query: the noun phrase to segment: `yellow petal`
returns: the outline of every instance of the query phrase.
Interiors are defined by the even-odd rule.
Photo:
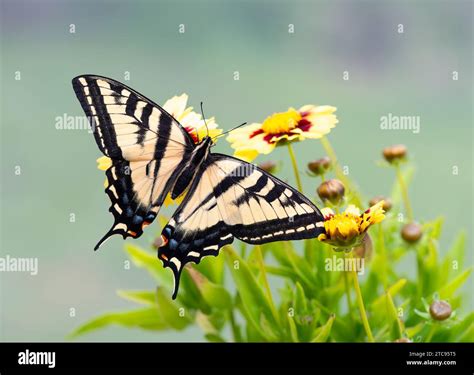
[[[312,124],[304,133],[307,138],[311,138],[316,139],[320,137],[329,133],[331,129],[335,127],[338,122],[336,115],[333,113],[336,111],[336,107],[328,106],[321,106],[307,105],[300,108],[300,113],[306,113],[304,119],[308,121]]]
[[[234,156],[242,160],[249,162],[253,161],[258,155],[259,154],[257,150],[251,149],[239,148],[234,152]]]
[[[385,217],[383,207],[384,201],[382,200],[377,203],[371,207],[365,212],[362,214],[361,219],[360,231],[363,232],[367,230],[370,226],[378,223],[382,221]]]
[[[334,113],[337,109],[337,107],[326,105],[317,106],[315,105],[304,105],[306,106],[302,106],[299,110],[300,113],[307,113],[323,115],[330,115]]]
[[[322,233],[323,234],[321,234],[316,238],[320,241],[325,241],[327,238],[326,234]]]
[[[104,171],[108,169],[112,166],[112,163],[110,158],[106,156],[101,156],[103,157],[99,157],[96,161],[98,163],[97,168]]]
[[[359,208],[352,204],[350,204],[346,209],[344,212],[348,214],[354,215],[356,216],[360,216],[360,212]]]
[[[187,94],[183,93],[182,95],[173,97],[164,103],[163,107],[164,109],[179,121],[180,121],[183,116],[185,111],[188,98]]]
[[[321,209],[321,212],[324,218],[329,217],[334,215],[334,211],[331,208],[327,207],[323,207],[325,208]]]
[[[283,134],[279,136],[273,136],[271,139],[271,141],[276,143],[282,141],[282,140],[293,141],[297,141],[304,140],[304,137],[303,137],[301,132],[293,132],[295,133]]]
[[[238,148],[242,146],[246,145],[249,140],[251,135],[261,128],[261,124],[257,123],[253,123],[234,130],[230,132],[226,139],[230,143],[232,148]]]

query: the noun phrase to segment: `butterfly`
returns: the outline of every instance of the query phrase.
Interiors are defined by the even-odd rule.
[[[276,241],[314,238],[324,231],[323,216],[317,207],[306,197],[289,185],[254,165],[228,155],[210,152],[214,143],[212,137],[206,136],[196,143],[184,127],[160,106],[131,88],[115,80],[95,75],[82,75],[73,79],[72,84],[77,97],[91,125],[96,142],[101,152],[112,160],[112,164],[106,172],[107,184],[105,191],[111,201],[110,211],[115,218],[111,228],[97,244],[95,250],[113,234],[136,238],[141,236],[145,227],[154,221],[168,193],[173,200],[184,195],[183,200],[162,232],[158,258],[173,271],[175,284],[172,299],[177,298],[180,276],[184,266],[189,262],[199,263],[202,257],[210,255],[217,256],[220,248],[233,242],[234,238],[250,244],[261,244]]]

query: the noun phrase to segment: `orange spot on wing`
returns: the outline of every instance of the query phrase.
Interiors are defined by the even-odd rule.
[[[162,244],[161,246],[165,246],[168,242],[168,238],[163,235],[161,235],[161,239],[163,243]]]
[[[169,259],[163,254],[161,254],[160,257],[165,260],[168,261]]]
[[[137,233],[133,231],[129,230],[128,233],[134,237],[138,236],[137,235]]]

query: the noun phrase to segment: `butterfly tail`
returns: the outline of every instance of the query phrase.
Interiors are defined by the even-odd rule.
[[[94,251],[97,251],[103,243],[107,241],[112,235],[117,234],[117,231],[115,231],[115,227],[112,227],[98,242],[94,248]]]

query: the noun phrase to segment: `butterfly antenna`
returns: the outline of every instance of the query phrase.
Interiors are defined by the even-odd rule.
[[[200,104],[201,112],[203,119],[207,132],[207,136],[209,136],[209,130],[206,122],[206,118],[204,114],[203,107],[203,103],[202,100]]]
[[[227,134],[234,130],[235,130],[247,124],[247,122],[245,122],[233,128],[222,133],[218,135],[213,138],[214,139],[218,138]]]

